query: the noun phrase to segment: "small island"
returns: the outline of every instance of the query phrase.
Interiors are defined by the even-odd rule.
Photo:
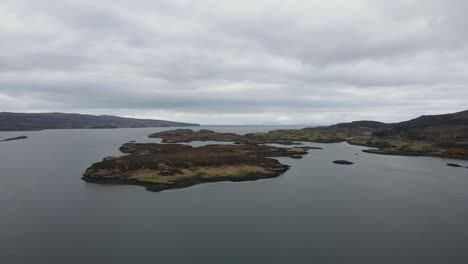
[[[335,164],[344,165],[352,165],[355,163],[345,160],[336,160],[332,162]]]
[[[464,166],[458,165],[460,164],[451,163],[447,163],[447,166],[452,167],[458,168],[462,168]]]
[[[26,136],[19,136],[17,137],[9,138],[2,140],[0,140],[0,142],[3,142],[12,141],[25,139],[29,138]]]
[[[120,147],[121,152],[129,154],[121,157],[108,157],[88,168],[81,179],[89,182],[107,184],[126,184],[143,186],[150,191],[159,191],[187,187],[199,184],[212,182],[229,181],[233,182],[248,181],[277,177],[289,169],[289,166],[282,164],[277,160],[269,157],[291,157],[295,158],[307,154],[307,150],[302,148],[282,148],[270,146],[249,144],[245,145],[211,145],[196,147],[181,144],[133,143],[126,143]]]

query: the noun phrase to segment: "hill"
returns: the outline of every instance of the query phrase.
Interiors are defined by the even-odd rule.
[[[462,126],[468,125],[468,110],[464,111],[450,114],[436,115],[424,115],[414,119],[407,121],[398,123],[395,125],[401,129],[420,128],[432,126],[457,126],[464,125]]]
[[[392,124],[388,124],[372,132],[371,136],[363,135],[359,135],[350,140],[349,143],[380,148],[376,150],[369,150],[369,152],[381,154],[412,155],[424,155],[461,158],[468,159],[468,111],[457,112],[457,113],[438,115],[426,115],[406,121]]]
[[[99,116],[79,114],[57,113],[20,113],[0,112],[0,131],[25,131],[49,129],[69,129],[92,128],[126,128],[149,127],[161,127],[184,126],[199,126],[198,124],[175,122],[171,121],[147,119],[140,119],[128,118],[106,115]]]
[[[354,122],[344,123],[339,123],[335,125],[329,126],[329,128],[344,129],[366,128],[373,129],[382,129],[387,128],[391,125],[382,122],[374,121],[352,121]]]

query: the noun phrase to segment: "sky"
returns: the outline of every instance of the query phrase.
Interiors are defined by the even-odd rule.
[[[462,0],[341,0],[290,0],[286,1],[260,0],[221,1],[217,0],[144,0],[136,1],[102,0],[98,1],[2,0],[0,4],[0,111],[19,112],[67,112],[161,119],[209,124],[245,124],[254,125],[277,124],[327,124],[357,120],[402,121],[426,114],[448,113],[468,109],[468,1]]]

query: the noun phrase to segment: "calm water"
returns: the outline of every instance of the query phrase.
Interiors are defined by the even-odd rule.
[[[119,155],[118,146],[130,140],[141,142],[159,142],[159,139],[148,139],[146,134],[164,129],[117,129],[113,130],[54,130],[18,133],[0,132],[0,139],[20,135],[30,136],[27,140],[0,143],[0,263],[256,263],[468,263],[468,169],[446,167],[447,160],[435,158],[383,156],[361,153],[362,148],[345,144],[309,144],[316,146],[324,146],[325,150],[313,150],[302,160],[280,158],[281,162],[292,165],[291,170],[278,178],[254,182],[206,184],[184,189],[152,193],[135,186],[109,186],[86,183],[79,178],[89,165],[109,155]],[[218,131],[232,131],[241,133],[271,130],[273,127],[213,127]],[[357,163],[351,167],[331,164],[335,159],[346,159]],[[468,162],[454,161],[467,167]]]

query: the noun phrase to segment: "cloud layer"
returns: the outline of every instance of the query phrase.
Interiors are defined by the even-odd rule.
[[[0,3],[0,111],[54,111],[120,115],[136,117],[157,118],[213,124],[307,124],[369,119],[396,121],[424,114],[441,113],[468,109],[468,33],[467,1],[408,0],[304,1],[241,0],[231,1],[200,0],[118,1],[37,1],[5,0]]]

